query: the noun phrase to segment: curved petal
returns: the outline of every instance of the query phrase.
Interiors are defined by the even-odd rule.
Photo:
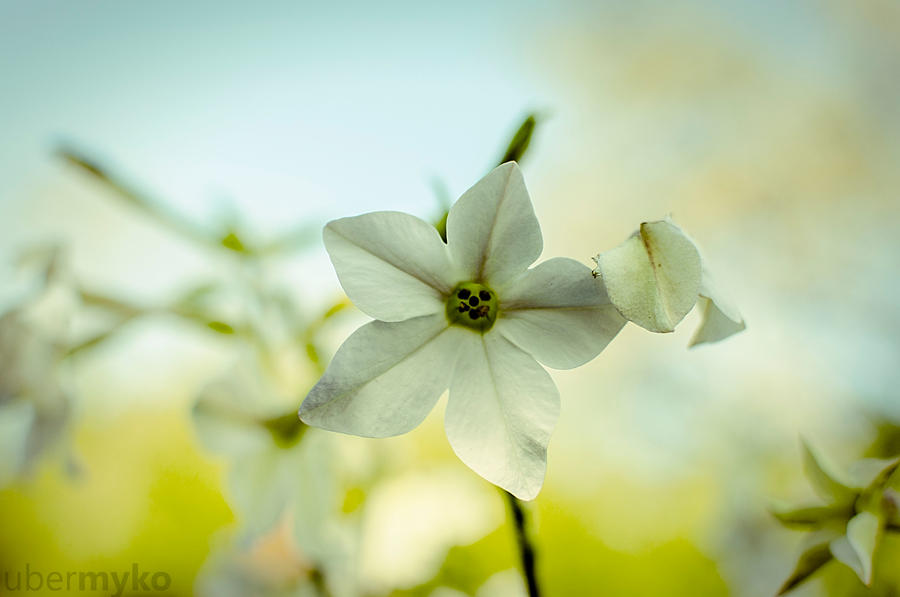
[[[865,511],[856,515],[848,522],[846,535],[832,541],[830,545],[831,551],[835,558],[854,570],[861,581],[867,586],[871,586],[874,553],[878,545],[882,529],[882,523],[876,514]]]
[[[624,326],[626,322],[611,303],[601,282],[593,278],[590,269],[577,261],[566,258],[554,258],[530,269],[500,292],[500,317],[496,323],[498,332],[547,366],[559,369],[573,368],[588,362],[600,353]]]
[[[696,303],[701,283],[701,261],[696,245],[676,226],[668,221],[641,223],[640,229],[619,246],[596,257],[599,272],[612,302],[627,319],[652,332],[671,332]]]
[[[373,321],[356,330],[341,346],[325,373],[300,406],[300,419],[311,425],[334,431],[367,437],[388,437],[408,432],[422,422],[449,384],[460,346],[458,336],[469,332],[461,328],[448,328],[444,313],[393,323]]]
[[[450,397],[445,416],[445,428],[452,448],[463,462],[484,478],[524,500],[533,499],[541,489],[546,467],[546,451],[550,436],[559,414],[559,394],[548,373],[528,354],[497,333],[479,335],[468,331],[450,388]]]
[[[701,283],[699,291],[700,298],[698,305],[701,311],[701,323],[691,340],[689,346],[711,342],[717,342],[745,329],[746,325],[739,311],[718,290],[712,282],[712,278],[705,264],[702,264]]]
[[[447,226],[448,245],[453,260],[467,279],[474,281],[487,281],[494,285],[501,285],[519,274],[538,258],[542,250],[542,236],[521,171],[515,162],[507,162],[493,170],[462,195],[449,211]]]
[[[323,239],[341,284],[348,296],[358,308],[372,317],[384,321],[399,321],[444,310],[444,296],[449,293],[458,280],[453,274],[447,248],[434,227],[410,215],[398,212],[375,212],[358,216],[339,219],[328,223],[323,231]]]
[[[851,482],[841,474],[837,472],[836,468],[825,455],[817,451],[806,441],[802,439],[803,461],[804,471],[814,490],[821,498],[832,503],[843,504],[850,504],[856,497],[858,488],[851,487]]]
[[[806,580],[813,574],[832,559],[832,555],[827,542],[818,542],[805,549],[799,557],[794,569],[782,585],[777,594],[779,596],[787,593]]]

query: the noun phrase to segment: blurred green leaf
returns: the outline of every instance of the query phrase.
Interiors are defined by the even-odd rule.
[[[220,243],[222,247],[235,252],[245,254],[249,252],[243,241],[239,238],[235,232],[230,232],[221,239]]]
[[[828,520],[837,519],[848,519],[852,512],[851,506],[812,506],[806,507],[786,509],[772,509],[772,513],[783,525],[791,527],[808,527],[818,525]]]
[[[530,114],[524,120],[510,141],[504,154],[498,164],[502,164],[511,161],[520,162],[529,146],[536,126],[536,119],[534,114]]]
[[[308,428],[299,418],[297,412],[292,411],[287,414],[262,421],[263,426],[270,432],[276,444],[283,448],[291,447],[297,443]]]
[[[324,365],[321,358],[321,352],[318,345],[318,337],[323,327],[330,319],[350,306],[349,298],[343,297],[331,305],[316,318],[312,320],[306,328],[300,334],[298,340],[304,345],[307,356],[312,364],[321,372],[324,372]]]
[[[829,548],[828,542],[816,544],[808,548],[800,555],[794,569],[788,578],[779,589],[777,595],[782,595],[790,591],[800,584],[805,581],[825,564],[833,558]]]
[[[125,323],[131,319],[129,318],[118,323],[109,329],[103,332],[93,336],[70,347],[65,352],[64,357],[68,357],[76,355],[84,351],[92,349],[97,347],[113,337],[121,330]]]
[[[210,329],[218,333],[227,335],[231,335],[235,334],[235,329],[230,325],[224,322],[218,321],[209,321],[207,325]]]
[[[79,297],[84,306],[97,308],[112,312],[123,317],[133,317],[147,313],[148,311],[140,307],[112,297],[83,289],[79,289]]]
[[[56,152],[66,161],[92,176],[114,192],[116,197],[147,215],[172,231],[190,240],[208,245],[212,242],[208,233],[179,215],[134,189],[123,181],[117,178],[95,162],[73,148],[62,146]]]
[[[506,150],[498,165],[511,161],[521,161],[530,144],[537,122],[535,115],[530,113],[523,121],[509,142]],[[434,224],[444,242],[447,242],[447,233],[446,228],[450,202],[445,188],[438,178],[433,183],[435,194],[440,202],[447,206],[442,215]]]
[[[335,315],[343,311],[349,307],[351,303],[349,301],[345,296],[344,298],[340,299],[327,309],[325,311],[320,318],[323,323],[328,320]]]
[[[285,253],[312,246],[317,239],[320,228],[318,224],[304,223],[273,241],[259,246],[249,244],[233,230],[218,234],[213,230],[209,230],[194,223],[160,203],[140,192],[76,149],[62,145],[57,150],[58,155],[70,164],[95,178],[113,191],[116,197],[145,214],[175,233],[194,242],[210,247],[221,248],[246,256],[266,256]]]

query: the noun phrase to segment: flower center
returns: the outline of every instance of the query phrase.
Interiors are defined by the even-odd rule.
[[[450,324],[461,325],[482,332],[488,331],[493,325],[497,317],[498,305],[496,294],[489,287],[473,282],[463,282],[458,284],[448,298],[446,306],[446,314]]]

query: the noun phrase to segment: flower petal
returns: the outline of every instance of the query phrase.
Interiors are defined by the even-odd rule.
[[[876,515],[870,512],[865,511],[856,515],[848,522],[846,535],[832,541],[830,545],[831,551],[835,558],[854,570],[865,585],[870,586],[872,579],[874,552],[877,547],[882,529],[882,523]]]
[[[450,210],[447,222],[448,246],[453,259],[463,275],[473,281],[488,281],[494,285],[501,285],[519,274],[538,258],[543,248],[541,232],[521,171],[515,162],[507,162],[493,170],[462,195]]]
[[[848,474],[848,478],[853,486],[862,489],[868,488],[873,485],[882,486],[900,466],[900,457],[896,457],[889,459],[884,459],[866,458],[855,462],[849,467]]]
[[[422,422],[449,384],[460,346],[459,336],[470,332],[461,328],[448,328],[444,313],[393,323],[373,321],[356,330],[341,346],[325,373],[300,406],[300,419],[311,425],[334,431],[367,437],[388,437],[408,432]]]
[[[813,574],[832,559],[832,555],[829,549],[829,545],[826,541],[825,543],[816,543],[807,548],[799,557],[794,569],[787,580],[783,584],[776,595],[782,595],[790,591],[806,580]]]
[[[25,401],[11,401],[0,404],[0,452],[3,456],[0,460],[0,490],[16,480],[26,466],[27,461],[26,457],[28,438],[37,416],[33,403]]]
[[[445,428],[452,448],[463,462],[484,478],[524,500],[533,499],[541,489],[546,467],[546,449],[559,413],[559,394],[548,373],[528,354],[497,333],[478,334],[467,332],[450,388],[450,397],[445,416]]]
[[[594,258],[596,262],[611,301],[627,319],[652,332],[671,332],[696,303],[701,283],[701,261],[696,245],[676,226],[669,221],[643,222],[639,229],[621,245]]]
[[[701,283],[699,291],[700,298],[698,304],[701,314],[701,323],[691,340],[688,346],[694,346],[701,343],[716,342],[726,338],[745,329],[746,325],[739,311],[718,290],[712,282],[712,278],[705,264],[702,264]]]
[[[376,212],[340,219],[327,223],[323,233],[324,242],[343,288],[355,305],[371,317],[385,321],[398,321],[442,311],[444,307],[443,296],[449,293],[458,280],[453,271],[446,246],[434,227],[415,217],[399,212]]]
[[[836,471],[836,467],[821,453],[814,450],[810,444],[803,439],[802,443],[803,453],[803,465],[805,473],[817,494],[823,499],[835,504],[844,504],[851,503],[856,497],[858,488],[851,487],[851,482],[845,479],[841,474]]]
[[[536,266],[499,291],[500,305],[500,318],[497,322],[497,331],[545,365],[559,369],[573,368],[588,362],[600,353],[624,326],[626,322],[611,303],[601,282],[593,278],[590,269],[577,261],[566,258],[554,258]]]

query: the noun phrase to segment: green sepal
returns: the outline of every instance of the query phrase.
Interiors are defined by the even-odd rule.
[[[837,506],[810,506],[795,508],[782,508],[774,507],[770,509],[773,516],[784,525],[793,528],[805,528],[819,526],[827,521],[840,520],[848,520],[853,514],[852,508],[848,505],[839,505]]]

